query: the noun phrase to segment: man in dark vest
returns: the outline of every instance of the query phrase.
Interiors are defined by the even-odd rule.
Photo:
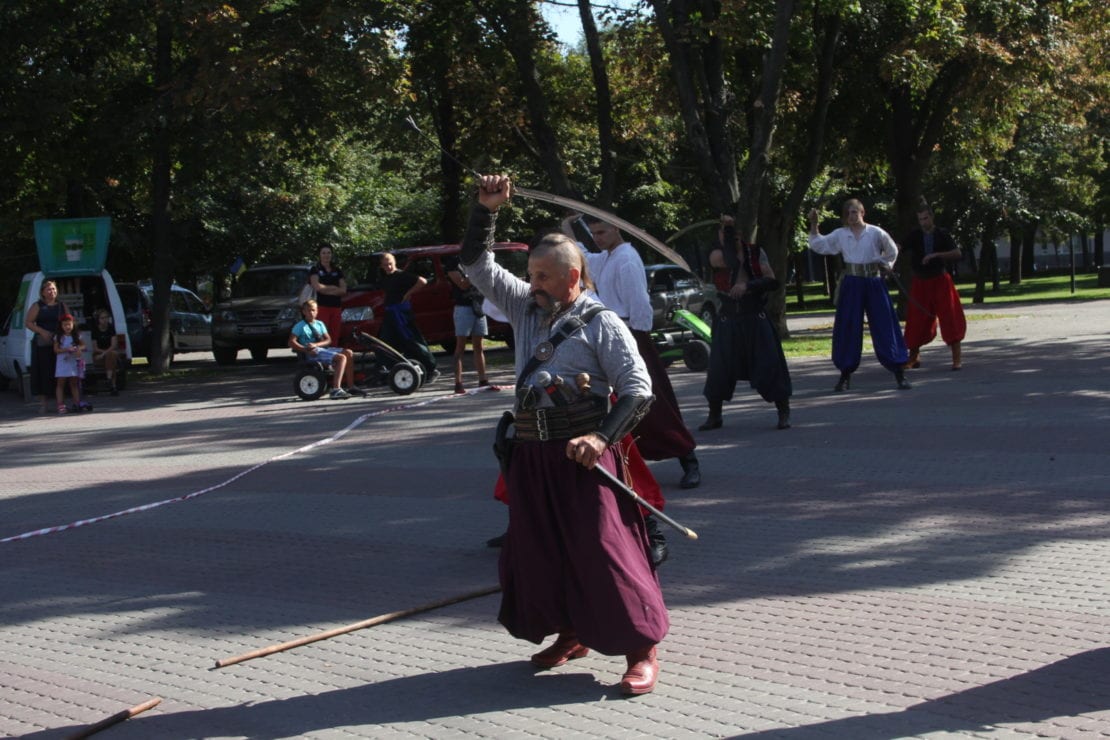
[[[951,276],[946,269],[948,263],[958,262],[961,258],[961,250],[948,232],[936,226],[931,208],[923,201],[917,210],[919,228],[907,235],[903,247],[910,255],[913,276],[906,313],[905,340],[909,353],[906,368],[920,367],[920,348],[934,339],[939,325],[942,340],[951,348],[952,370],[961,370],[961,343],[966,334],[966,320],[959,296]]]
[[[775,403],[778,415],[778,429],[790,428],[790,397],[792,393],[792,383],[779,336],[764,310],[768,294],[778,289],[779,285],[768,261],[758,246],[741,242],[737,237],[732,216],[721,216],[720,245],[709,254],[710,263],[722,279],[717,283],[722,305],[720,314],[713,327],[710,361],[703,393],[709,405],[708,419],[699,428],[702,432],[717,429],[723,425],[723,402],[731,400],[738,380],[747,380],[767,402]]]

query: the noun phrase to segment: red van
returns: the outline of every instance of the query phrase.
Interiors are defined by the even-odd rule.
[[[412,310],[418,327],[430,345],[439,343],[447,352],[453,352],[455,343],[453,316],[454,306],[450,291],[451,284],[443,264],[445,258],[458,256],[460,244],[401,248],[392,251],[396,258],[398,268],[425,278],[428,284],[412,295]],[[384,313],[384,292],[380,287],[380,261],[382,252],[347,259],[341,264],[349,290],[342,302],[341,344],[356,350],[360,348],[353,338],[353,332],[359,331],[378,336]],[[519,277],[525,278],[527,273],[528,248],[526,244],[515,242],[503,242],[493,245],[494,257],[498,263]],[[511,326],[487,316],[490,339],[512,342]]]

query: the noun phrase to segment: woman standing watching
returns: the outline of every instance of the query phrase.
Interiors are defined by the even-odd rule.
[[[54,397],[56,384],[55,371],[54,335],[59,329],[61,317],[68,312],[64,305],[58,301],[58,287],[54,280],[45,280],[40,290],[40,300],[33,304],[27,314],[25,321],[25,327],[34,333],[31,369],[31,390],[33,395],[40,395],[42,399],[41,413],[46,413],[49,401]]]
[[[347,292],[347,287],[342,270],[333,261],[333,249],[325,244],[319,250],[317,264],[313,266],[309,279],[312,288],[315,292],[318,311],[317,319],[325,324],[334,347],[340,347],[342,306],[341,299]]]

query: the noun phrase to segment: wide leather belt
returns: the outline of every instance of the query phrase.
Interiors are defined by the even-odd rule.
[[[542,441],[568,439],[596,431],[607,412],[606,401],[600,398],[574,402],[566,406],[543,407],[535,409],[517,411],[514,419],[515,439],[522,441]]]
[[[852,276],[870,278],[881,276],[879,265],[873,263],[867,264],[845,263],[845,274]]]

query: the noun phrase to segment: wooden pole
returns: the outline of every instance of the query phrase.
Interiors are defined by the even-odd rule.
[[[131,718],[156,706],[161,702],[161,698],[153,698],[147,701],[111,716],[68,736],[66,740],[79,740],[90,736],[102,730]]]
[[[433,602],[405,610],[388,613],[355,623],[279,644],[259,649],[237,656],[215,661],[215,668],[220,668],[254,659],[362,629],[378,625],[413,615],[499,592],[501,586],[495,586]]]

